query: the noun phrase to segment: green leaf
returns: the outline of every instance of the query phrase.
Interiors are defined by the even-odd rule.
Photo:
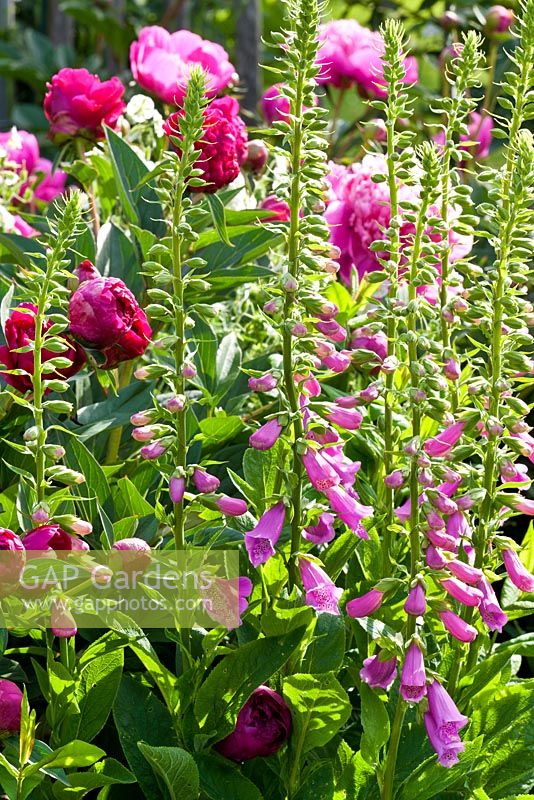
[[[246,449],[243,459],[243,473],[246,481],[254,490],[253,502],[258,511],[263,511],[266,503],[273,494],[277,478],[284,467],[285,457],[285,444],[280,438],[272,448],[266,451],[260,451],[253,448]]]
[[[454,767],[445,769],[437,762],[437,758],[433,756],[425,761],[401,785],[397,796],[398,800],[434,800],[442,794],[445,790],[449,790],[458,785],[462,785],[471,771],[478,767],[482,741],[481,737],[475,741],[467,742],[465,751],[461,754],[459,763]]]
[[[244,645],[238,650],[224,657],[215,667],[199,689],[195,705],[195,713],[200,725],[206,732],[215,734],[218,740],[224,738],[233,728],[238,713],[254,689],[264,683],[284,665],[299,644],[306,629],[301,627],[284,636],[260,639]]]
[[[202,440],[203,447],[207,449],[212,449],[219,446],[228,440],[232,440],[243,427],[243,422],[241,418],[237,416],[227,416],[223,413],[200,421],[199,426],[201,433],[197,435],[197,438]]]
[[[230,247],[234,246],[231,241],[228,234],[225,215],[225,207],[217,194],[208,193],[206,197],[208,203],[215,228],[221,240]]]
[[[114,494],[116,514],[119,518],[129,516],[140,517],[154,515],[154,508],[143,497],[128,477],[125,476],[117,481],[117,490]]]
[[[107,126],[105,132],[110,151],[111,160],[118,194],[125,213],[130,221],[160,236],[165,233],[165,224],[163,220],[163,212],[157,194],[150,184],[138,186],[143,177],[149,172],[148,168],[128,143]]]
[[[330,672],[320,675],[295,674],[284,679],[283,694],[291,708],[293,721],[292,750],[296,758],[314,748],[323,746],[329,742],[350,717],[352,708],[347,694],[337,679]]]
[[[124,676],[115,700],[113,712],[116,727],[124,754],[131,769],[134,773],[144,794],[152,800],[165,800],[151,767],[138,748],[138,742],[144,742],[154,746],[172,746],[176,744],[176,736],[170,714],[156,696],[152,687],[141,683],[130,676]]]
[[[211,800],[264,800],[257,786],[240,772],[239,768],[227,760],[210,754],[201,753],[194,756],[200,775],[200,783],[202,794]]]
[[[75,690],[75,697],[80,711],[79,716],[68,718],[64,735],[83,739],[89,742],[102,730],[109,716],[121,680],[124,656],[123,650],[119,649],[92,660],[82,671]]]
[[[44,254],[44,247],[36,239],[24,237],[18,234],[0,233],[0,256],[7,254],[9,257],[13,257],[14,261],[21,266],[26,268],[30,268],[32,264],[32,255],[37,254]]]
[[[238,342],[236,334],[232,331],[222,339],[217,352],[216,361],[216,374],[217,378],[216,397],[217,402],[221,400],[229,389],[235,382],[239,374],[241,365],[242,354]]]
[[[361,701],[361,721],[364,732],[361,741],[361,755],[371,765],[377,765],[381,748],[388,742],[390,731],[389,717],[385,705],[380,699],[374,690],[362,682],[359,689]]]
[[[376,779],[376,771],[363,758],[361,752],[357,752],[356,754],[352,755],[344,767],[340,778],[336,786],[336,800],[338,800],[338,792],[340,793],[339,800],[376,800],[379,796],[379,790]]]
[[[334,791],[334,773],[332,763],[323,760],[313,764],[306,772],[303,778],[302,783],[294,797],[294,800],[332,800]]]
[[[197,800],[199,793],[199,772],[194,760],[190,754],[178,747],[154,747],[139,741],[138,746],[142,754],[151,765],[156,775],[162,779],[168,791],[171,800]]]
[[[80,800],[91,791],[115,784],[131,784],[136,782],[134,775],[119,762],[112,758],[108,758],[98,763],[86,772],[71,772],[68,776],[69,785],[66,786],[58,782],[54,786],[54,797],[58,800]]]
[[[341,616],[323,613],[318,615],[312,640],[308,646],[302,665],[302,669],[312,674],[338,671],[341,667],[345,653],[345,622]]]
[[[34,774],[44,767],[51,768],[64,767],[62,768],[85,767],[90,766],[105,756],[105,752],[99,748],[95,746],[79,740],[75,740],[57,749],[26,769],[25,773],[28,777]]]

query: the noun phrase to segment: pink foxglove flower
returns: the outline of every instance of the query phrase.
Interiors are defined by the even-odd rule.
[[[247,503],[243,500],[238,498],[233,498],[226,495],[222,495],[216,499],[215,504],[221,513],[227,516],[241,516],[247,513],[248,507]]]
[[[116,564],[123,570],[129,573],[142,572],[151,564],[151,549],[148,543],[144,540],[138,537],[129,537],[115,542],[112,546],[112,550],[115,551],[111,563]]]
[[[147,460],[156,460],[163,455],[166,451],[167,447],[163,444],[158,441],[152,443],[141,448],[140,453],[141,457]]]
[[[381,363],[387,356],[388,342],[386,334],[382,331],[373,332],[371,328],[364,327],[356,330],[354,336],[352,337],[350,345],[352,350],[366,350],[375,354]]]
[[[275,546],[281,534],[285,519],[285,507],[283,503],[279,502],[262,514],[256,526],[250,531],[245,534],[245,545],[251,562],[254,567],[257,567],[265,562],[275,555]]]
[[[439,612],[439,615],[444,626],[450,634],[460,641],[465,642],[471,642],[477,637],[478,633],[475,627],[469,624],[458,615],[450,610],[444,610]]]
[[[215,476],[200,468],[196,468],[193,473],[193,482],[198,492],[203,493],[212,493],[218,490],[221,481]]]
[[[269,392],[277,386],[277,380],[271,373],[267,373],[258,377],[249,377],[248,382],[248,386],[251,391],[260,392]]]
[[[381,688],[387,691],[390,689],[397,675],[397,658],[395,657],[381,661],[380,654],[364,659],[363,667],[360,671],[360,679],[373,688]]]
[[[526,568],[521,561],[517,553],[512,549],[505,549],[502,553],[505,568],[512,583],[519,589],[524,592],[534,592],[534,577]]]
[[[427,454],[432,457],[442,457],[448,454],[451,450],[458,442],[462,435],[465,424],[464,422],[456,422],[434,437],[426,441],[424,445],[424,449]]]
[[[53,635],[59,638],[69,638],[76,635],[77,631],[77,627],[74,619],[67,605],[60,599],[56,599],[51,607],[51,612],[50,627]]]
[[[319,491],[324,492],[340,483],[340,477],[334,468],[324,456],[321,452],[310,448],[302,455],[302,460],[309,479],[312,485]]]
[[[350,351],[346,350],[341,350],[334,353],[323,358],[321,362],[323,366],[335,373],[341,373],[347,370],[352,365],[352,355]]]
[[[325,403],[326,412],[326,416],[330,422],[338,426],[347,430],[357,430],[360,426],[363,418],[361,413],[356,409],[347,409],[333,403]]]
[[[435,722],[431,714],[428,712],[424,714],[424,722],[429,740],[438,757],[438,761],[443,767],[450,768],[459,762],[458,754],[464,751],[465,746],[459,738],[449,743],[444,743],[438,734]]]
[[[370,506],[366,506],[362,504],[350,493],[340,486],[335,486],[325,492],[332,509],[339,518],[361,538],[369,538],[367,533],[361,525],[361,521],[372,516],[374,509]]]
[[[503,627],[508,621],[507,615],[502,611],[494,591],[491,585],[485,576],[481,580],[478,585],[482,595],[482,600],[480,604],[480,613],[483,620],[487,627],[491,630],[501,632]]]
[[[204,39],[189,30],[181,30],[171,33],[159,26],[150,26],[142,29],[137,40],[132,43],[130,49],[130,61],[133,77],[141,87],[169,105],[182,105],[188,81],[193,67],[201,66],[206,76],[206,92],[208,97],[213,97],[218,94],[237,78],[235,69],[229,60],[228,54],[221,45]]]
[[[418,582],[410,591],[406,601],[405,600],[404,609],[407,614],[417,617],[425,614],[427,609],[425,589],[423,585]]]
[[[426,695],[426,675],[423,654],[419,646],[416,642],[412,642],[406,652],[404,664],[402,669],[400,691],[401,695],[405,701],[413,703],[419,702]]]
[[[341,343],[345,341],[347,336],[347,331],[338,322],[333,319],[321,320],[316,323],[317,330],[332,342]]]
[[[202,597],[206,602],[206,610],[210,617],[229,630],[239,627],[242,623],[242,616],[248,608],[248,598],[253,589],[252,583],[248,577],[240,577],[236,579],[213,578],[210,586],[202,590]]]
[[[464,582],[471,585],[477,585],[483,575],[483,571],[464,562],[455,559],[448,562],[447,566],[450,571],[455,577]]]
[[[439,681],[434,680],[427,686],[428,708],[428,713],[432,718],[435,732],[443,744],[447,745],[458,741],[459,737],[459,731],[468,724],[469,720],[466,716],[460,714],[454,702],[446,690]]]
[[[174,504],[178,504],[182,502],[184,496],[185,490],[185,477],[175,475],[170,478],[169,485],[169,492],[171,500]]]
[[[441,569],[448,563],[442,552],[436,547],[432,545],[429,545],[426,550],[425,557],[426,562],[428,566],[432,569]]]
[[[324,544],[334,539],[335,535],[334,525],[335,517],[334,515],[324,511],[319,517],[315,524],[307,526],[303,531],[303,537],[307,540],[316,544]]]
[[[397,489],[403,486],[405,479],[402,470],[395,470],[384,478],[384,482],[387,487],[393,489]]]
[[[254,448],[260,450],[268,450],[272,448],[278,439],[282,431],[282,426],[277,418],[273,418],[260,427],[260,428],[253,432],[249,438],[249,445]]]
[[[448,594],[459,602],[467,606],[476,607],[480,605],[483,597],[482,592],[477,588],[468,585],[456,578],[449,578],[441,580],[441,584]]]
[[[376,589],[372,589],[372,590],[361,596],[353,599],[347,603],[346,608],[348,615],[354,618],[366,617],[378,610],[382,604],[384,593]]]
[[[340,616],[339,601],[344,591],[340,588],[336,587],[334,583],[325,571],[314,562],[304,558],[299,559],[299,569],[302,582],[306,595],[306,604],[320,612],[327,613]]]

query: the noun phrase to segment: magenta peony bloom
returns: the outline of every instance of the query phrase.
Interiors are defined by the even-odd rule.
[[[423,446],[426,453],[432,457],[442,457],[448,454],[461,438],[465,424],[464,422],[456,422],[434,437],[426,441]]]
[[[292,724],[290,711],[283,698],[276,692],[265,686],[260,686],[254,691],[240,711],[237,718],[235,731],[215,745],[218,752],[225,757],[234,761],[239,762],[258,757],[265,757],[276,753],[289,738]]]
[[[308,448],[302,457],[302,461],[312,486],[319,491],[323,492],[340,483],[340,477],[334,468],[320,451]]]
[[[485,31],[490,34],[493,33],[502,34],[507,32],[514,22],[515,18],[513,10],[502,5],[493,5],[488,11],[486,17]]]
[[[307,540],[316,544],[324,544],[334,539],[335,537],[335,532],[334,528],[335,516],[327,512],[324,512],[320,514],[316,524],[307,526],[303,531],[303,537]]]
[[[39,159],[40,153],[38,141],[34,135],[24,130],[14,127],[9,131],[0,133],[0,150],[5,151],[5,165],[12,165],[16,172],[20,172],[23,168],[29,176],[35,169]]]
[[[92,140],[104,139],[104,125],[115,128],[119,118],[125,108],[123,97],[125,89],[118,77],[102,82],[99,77],[90,73],[85,69],[62,68],[47,84],[47,91],[44,101],[44,112],[50,124],[50,134],[57,143],[78,136]]]
[[[460,149],[477,159],[481,159],[486,158],[489,154],[492,140],[493,122],[492,118],[485,112],[482,114],[473,111],[470,115],[468,125],[468,134],[460,134]],[[435,143],[440,146],[445,145],[445,133],[441,129],[434,138]]]
[[[34,197],[39,200],[45,203],[50,203],[58,197],[62,195],[65,189],[68,176],[64,171],[58,169],[54,170],[52,162],[48,159],[44,158],[39,158],[36,163],[33,175]]]
[[[480,605],[483,596],[480,589],[470,586],[461,581],[456,578],[441,579],[441,584],[448,594],[459,602],[467,606],[476,607]]]
[[[368,30],[352,19],[339,19],[321,25],[319,36],[320,45],[317,62],[322,67],[317,79],[319,83],[324,83],[345,88],[354,82],[364,96],[386,97],[386,93],[383,69],[382,55],[384,51],[384,43],[379,33]],[[419,77],[416,59],[410,56],[404,60],[405,71],[404,82],[415,83]]]
[[[130,49],[130,63],[133,76],[140,86],[167,104],[181,106],[183,102],[192,67],[201,66],[206,76],[206,93],[208,97],[214,97],[236,80],[238,76],[223,47],[218,44],[202,38],[189,30],[181,30],[171,33],[159,26],[150,26],[142,29],[137,40],[132,43]]]
[[[9,590],[9,585],[18,582],[26,561],[26,552],[22,541],[19,536],[9,529],[0,528],[0,583],[3,590]],[[2,552],[8,553],[11,555],[1,556]]]
[[[425,614],[427,609],[425,589],[422,584],[418,582],[410,591],[407,599],[404,604],[404,609],[407,614],[417,617]]]
[[[413,641],[407,650],[401,676],[400,694],[406,702],[418,703],[425,695],[427,690],[426,683],[426,675],[423,654],[418,644]]]
[[[185,490],[185,477],[173,475],[169,481],[169,493],[171,500],[174,504],[178,504],[182,502],[184,496]]]
[[[151,549],[148,543],[142,539],[137,537],[131,537],[119,540],[112,545],[112,550],[115,551],[110,560],[110,564],[116,569],[120,569],[128,573],[142,572],[151,564]]]
[[[325,491],[332,509],[343,522],[357,534],[361,538],[369,538],[367,533],[361,525],[361,520],[371,517],[374,510],[371,506],[365,506],[358,501],[355,497],[346,490],[340,486],[335,486]]]
[[[339,606],[339,601],[343,593],[342,589],[337,587],[325,571],[314,562],[302,557],[299,561],[299,569],[302,582],[306,595],[306,604],[320,612],[332,614],[338,616],[340,615]]]
[[[272,448],[278,439],[282,431],[282,426],[277,418],[273,418],[252,433],[249,439],[249,445],[254,448],[260,450],[267,450]]]
[[[72,535],[56,524],[50,524],[37,527],[26,533],[23,539],[23,544],[26,551],[89,551],[89,545],[84,541]]]
[[[508,621],[507,615],[502,611],[494,591],[491,585],[485,576],[479,582],[478,587],[482,595],[482,599],[479,608],[482,619],[488,628],[493,631],[497,630],[501,632],[503,627]]]
[[[373,688],[381,688],[387,691],[390,689],[397,675],[397,657],[384,660],[380,660],[380,654],[364,659],[363,667],[360,671],[360,679]]]
[[[121,279],[110,277],[91,277],[81,283],[70,299],[69,308],[70,331],[77,338],[93,349],[99,350],[106,359],[100,368],[110,369],[122,362],[132,359],[143,354],[150,343],[151,330],[145,313],[139,305],[135,297]],[[83,262],[81,274],[95,267],[89,262]]]
[[[289,222],[290,218],[290,209],[288,203],[282,200],[279,200],[275,195],[269,195],[259,203],[258,208],[264,210],[272,211],[272,215],[267,217],[268,216],[261,218],[265,222]]]
[[[202,597],[206,602],[205,609],[211,618],[230,631],[242,625],[242,616],[248,608],[248,598],[253,590],[253,585],[248,577],[240,577],[236,579],[227,579],[215,577],[211,581],[210,586],[202,590]]]
[[[20,727],[23,693],[15,683],[6,679],[0,679],[0,736],[9,735],[13,735],[19,732]]]
[[[512,549],[503,549],[502,554],[505,568],[511,581],[520,591],[527,592],[534,592],[534,577],[526,568],[521,561],[517,553]]]
[[[285,507],[283,503],[279,502],[262,514],[257,524],[252,530],[245,533],[245,545],[252,565],[256,567],[265,562],[275,554],[275,546],[281,534],[285,519]]]
[[[215,504],[221,513],[228,516],[241,516],[247,512],[248,508],[247,504],[244,500],[237,498],[233,498],[226,495],[220,495],[222,496],[216,499]]]
[[[227,96],[212,101],[204,110],[204,122],[202,139],[194,145],[199,154],[194,167],[202,170],[202,178],[206,183],[199,187],[192,187],[192,191],[213,193],[230,183],[239,175],[241,165],[247,158],[247,128],[239,116],[239,104],[234,98]],[[180,139],[179,125],[183,110],[173,113],[165,122],[163,127],[167,136]],[[171,145],[180,153],[179,145],[171,141]]]
[[[347,603],[346,608],[348,615],[354,618],[366,617],[378,610],[382,604],[384,593],[376,589],[373,589],[359,597],[355,598]]]
[[[444,610],[439,612],[439,615],[444,626],[450,634],[460,641],[465,642],[471,642],[477,637],[478,633],[475,627],[467,623],[457,614],[450,610]]]
[[[213,493],[220,487],[220,480],[215,476],[200,468],[196,468],[193,473],[193,482],[198,492],[203,493]]]
[[[35,338],[35,315],[38,307],[30,303],[21,303],[11,313],[5,324],[5,332],[6,345],[0,346],[0,362],[8,370],[24,370],[28,374],[20,375],[13,375],[0,371],[0,376],[7,383],[22,393],[29,391],[33,388],[31,377],[34,369],[34,352],[14,352],[19,348],[26,347],[32,344]],[[66,337],[63,337],[69,348],[61,356],[70,360],[71,366],[59,369],[46,376],[50,378],[55,377],[67,379],[75,374],[84,366],[86,359],[83,349]],[[57,357],[57,353],[44,349],[42,353],[42,363]],[[43,332],[47,331],[52,325],[52,320],[46,320],[43,325]]]

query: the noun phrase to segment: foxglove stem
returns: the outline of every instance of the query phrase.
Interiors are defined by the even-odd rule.
[[[118,459],[123,430],[123,426],[119,426],[111,431],[108,438],[105,462],[106,465],[115,464]],[[133,373],[134,361],[132,360],[123,363],[119,366],[116,372],[116,385],[117,391],[129,385]]]
[[[176,341],[174,349],[175,372],[174,379],[174,387],[177,395],[184,395],[185,389],[185,381],[183,375],[184,358],[186,341],[184,306],[184,288],[183,284],[181,242],[178,230],[182,218],[183,210],[182,206],[184,187],[182,176],[179,174],[179,182],[174,203],[172,223],[173,283],[174,306],[175,316],[174,320]],[[177,466],[185,469],[187,456],[186,443],[186,412],[185,408],[176,413],[175,419],[176,435],[176,462]],[[174,505],[174,535],[176,550],[184,549],[185,545],[184,512],[184,498]]]

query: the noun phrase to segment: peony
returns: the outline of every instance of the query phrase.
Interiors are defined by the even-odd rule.
[[[271,216],[262,217],[262,220],[268,222],[289,222],[290,218],[290,209],[288,203],[279,199],[273,195],[269,195],[260,202],[258,207],[259,209],[272,212]]]
[[[7,370],[24,370],[25,374],[10,374],[6,372],[0,372],[0,376],[9,384],[22,393],[31,390],[33,386],[31,377],[34,369],[34,355],[32,351],[24,352],[13,352],[18,349],[32,344],[35,338],[35,315],[38,307],[30,303],[21,303],[11,314],[5,324],[5,333],[6,345],[0,346],[0,361]],[[47,378],[57,377],[68,378],[77,373],[83,366],[86,360],[85,354],[82,348],[77,344],[72,343],[69,338],[63,337],[68,349],[60,355],[72,362],[69,367],[58,369],[53,373],[48,373]],[[42,362],[48,361],[58,356],[58,354],[43,348],[42,353]],[[43,327],[43,332],[49,329],[52,324],[51,320],[45,320]]]
[[[53,170],[53,164],[49,159],[43,158],[39,158],[36,163],[34,171],[32,176],[34,189],[34,197],[46,203],[50,203],[64,192],[67,179],[67,174],[61,170]]]
[[[369,250],[372,242],[383,238],[383,230],[390,225],[390,203],[387,182],[374,183],[371,177],[375,174],[387,174],[386,157],[382,154],[368,154],[359,162],[346,167],[332,163],[329,178],[330,194],[325,216],[330,228],[330,241],[340,249],[340,276],[346,283],[350,283],[352,270],[356,269],[360,278],[367,272],[381,269],[378,254]],[[454,262],[468,253],[472,245],[472,237],[460,236],[451,230],[449,237],[451,248],[450,261]],[[403,202],[417,202],[418,188],[401,184],[398,188],[399,203],[402,210]],[[413,230],[413,225],[404,222],[400,232],[403,245]],[[434,205],[428,212],[433,215],[439,213]],[[435,241],[439,241],[439,236],[431,232],[430,237]],[[458,213],[458,209],[451,209],[452,216]]]
[[[187,30],[181,30],[171,33],[157,25],[141,29],[138,39],[132,43],[130,49],[130,63],[133,77],[142,88],[151,93],[167,104],[182,105],[192,67],[198,65],[202,67],[206,75],[206,94],[212,98],[238,79],[235,69],[228,59],[228,53],[219,44],[203,39],[198,35]]]
[[[194,166],[200,169],[206,185],[192,188],[192,190],[212,193],[232,182],[239,174],[241,164],[247,159],[247,131],[244,123],[239,116],[239,104],[234,98],[224,97],[212,101],[204,111],[204,123],[202,139],[194,145],[200,154]],[[167,136],[180,139],[179,124],[183,111],[173,113],[165,122],[163,127]],[[180,153],[179,146],[172,142],[173,146]]]
[[[259,757],[265,757],[276,753],[288,739],[291,732],[292,723],[290,711],[283,698],[276,692],[265,686],[260,686],[254,691],[240,711],[237,718],[235,730],[215,746],[218,752],[225,757],[237,762]]]
[[[472,112],[469,117],[467,128],[469,133],[460,135],[460,148],[473,157],[479,159],[486,158],[489,154],[492,140],[493,122],[492,118],[487,113],[481,114],[477,112]],[[443,146],[445,142],[445,132],[441,129],[434,138],[436,144]]]
[[[71,298],[69,305],[70,332],[92,349],[100,350],[105,358],[102,368],[109,369],[120,363],[142,355],[148,346],[152,332],[145,313],[141,308],[133,294],[121,279],[110,277],[106,278],[99,276],[92,264],[85,260],[77,270],[82,282]]]
[[[44,101],[44,112],[50,123],[50,134],[57,143],[78,136],[91,140],[104,139],[104,124],[114,129],[125,108],[123,97],[125,89],[118,77],[113,77],[107,81],[101,81],[99,77],[84,69],[62,68],[47,85],[47,91]]]
[[[321,25],[319,36],[320,45],[317,61],[321,68],[317,79],[319,83],[329,84],[342,88],[355,84],[364,96],[386,97],[384,81],[382,56],[384,45],[381,35],[361,26],[355,19],[339,19]],[[410,56],[404,60],[405,72],[404,83],[415,83],[418,79],[417,60]]]
[[[18,733],[20,726],[23,694],[19,687],[12,681],[5,679],[0,679],[0,735],[4,735],[8,734],[12,735]]]
[[[5,153],[5,162],[13,166],[18,173],[23,169],[29,174],[33,172],[39,159],[40,154],[38,141],[34,135],[24,130],[18,130],[15,126],[9,131],[0,133],[0,147]]]
[[[4,528],[0,528],[0,585],[2,592],[8,592],[10,584],[17,582],[24,567],[26,559],[25,548],[19,536],[9,529]]]
[[[263,114],[267,122],[271,125],[276,121],[288,121],[290,112],[290,102],[288,97],[284,95],[282,91],[284,84],[278,83],[269,87],[264,93],[262,97],[261,104]],[[318,105],[318,98],[314,95],[314,105]]]
[[[84,541],[72,535],[56,524],[49,524],[34,528],[25,535],[23,540],[23,544],[26,551],[47,551],[51,552],[66,551],[85,551],[89,550],[89,545]]]

